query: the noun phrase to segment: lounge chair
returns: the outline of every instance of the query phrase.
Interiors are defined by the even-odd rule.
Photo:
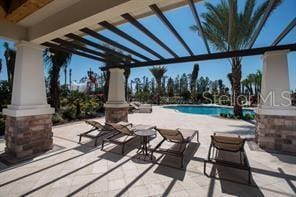
[[[109,134],[113,131],[112,130],[104,125],[96,121],[85,121],[85,123],[92,126],[92,130],[91,128],[90,130],[85,132],[78,135],[79,137],[79,144],[81,143],[82,137],[90,138],[95,140],[94,145],[95,146],[97,146],[97,142],[98,138],[103,136],[104,135]],[[89,134],[95,131],[98,131],[98,134],[94,135]]]
[[[128,123],[121,122],[117,123],[106,123],[106,125],[107,125],[117,132],[103,140],[101,149],[103,150],[105,142],[107,142],[119,145],[121,146],[121,154],[123,155],[124,153],[125,145],[132,140],[136,138],[136,134],[135,136],[134,133],[136,130],[140,130],[153,129],[156,127],[154,126],[140,124],[138,125],[133,125],[132,123]]]
[[[182,158],[181,159],[181,163],[180,167],[183,168],[184,164],[184,153],[186,149],[188,144],[192,141],[196,134],[197,140],[198,143],[199,141],[199,137],[198,130],[180,129],[173,130],[156,128],[156,129],[160,134],[163,138],[163,140],[152,150],[151,151],[151,160],[154,152],[157,152],[174,156]],[[170,142],[168,143],[166,148],[161,147],[164,143],[165,142]],[[174,144],[173,145],[173,146],[170,145]]]
[[[211,136],[211,143],[209,149],[208,156],[207,160],[204,160],[204,173],[207,177],[208,176],[206,172],[206,164],[208,163],[220,165],[240,169],[247,170],[248,172],[248,182],[250,185],[251,173],[251,169],[244,149],[245,139],[241,138],[239,137],[241,136],[235,136],[231,135],[214,133],[215,134]],[[217,159],[217,154],[215,154],[215,149],[219,151],[224,151],[228,152],[239,153],[239,163],[237,162],[232,161],[228,161],[218,158]]]
[[[150,104],[142,104],[138,102],[131,102],[130,104],[130,108],[132,112],[141,113],[152,113],[152,105]]]

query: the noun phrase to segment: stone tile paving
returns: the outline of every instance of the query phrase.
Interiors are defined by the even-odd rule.
[[[158,107],[153,107],[153,114],[129,114],[129,121],[136,124],[149,124],[164,128],[177,128],[198,129],[200,133],[200,144],[193,142],[186,153],[186,166],[185,170],[178,169],[179,160],[173,157],[156,154],[154,159],[158,163],[139,160],[136,156],[137,140],[131,143],[125,156],[119,155],[120,149],[115,145],[109,143],[104,151],[100,151],[100,144],[97,148],[93,148],[93,142],[83,138],[83,145],[77,144],[78,134],[91,128],[83,122],[60,126],[54,128],[54,143],[65,148],[60,150],[39,156],[30,161],[9,168],[3,164],[0,165],[0,196],[40,196],[44,197],[51,196],[105,196],[187,196],[296,196],[296,157],[269,153],[261,151],[251,151],[246,143],[245,147],[252,169],[252,186],[246,184],[247,173],[236,170],[218,167],[215,172],[212,166],[208,166],[208,172],[216,173],[217,177],[222,174],[236,181],[231,181],[209,178],[203,174],[203,159],[206,157],[210,140],[210,135],[214,132],[223,132],[234,133],[246,136],[254,136],[254,125],[245,121],[229,120],[207,116],[182,114],[169,109]],[[152,147],[162,138],[159,136],[151,142]],[[98,118],[98,122],[104,122],[104,118]]]

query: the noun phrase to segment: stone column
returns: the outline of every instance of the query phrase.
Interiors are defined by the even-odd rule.
[[[288,63],[287,55],[289,51],[284,50],[282,51],[266,52],[263,57],[263,72],[260,104],[256,110],[256,118],[257,122],[256,129],[256,138],[259,146],[265,149],[274,150],[285,152],[289,152],[296,153],[296,108],[291,106]]]
[[[4,115],[6,115],[5,130],[6,149],[5,150],[9,157],[16,159],[21,159],[33,156],[37,154],[52,148],[52,122],[51,118],[54,111],[47,103],[42,53],[42,49],[39,45],[23,41],[20,41],[16,47],[16,57],[12,95],[11,105],[8,106],[8,108],[3,110]]]
[[[110,80],[109,85],[108,100],[106,104],[105,105],[105,116],[106,122],[110,122],[114,123],[121,121],[128,121],[128,112],[129,106],[125,99],[125,86],[124,69],[115,68],[114,69],[110,69]]]

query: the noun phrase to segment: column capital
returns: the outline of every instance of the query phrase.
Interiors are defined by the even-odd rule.
[[[286,49],[284,50],[270,51],[265,52],[263,56],[264,57],[270,56],[281,55],[285,55],[289,53],[291,51]]]
[[[42,50],[47,48],[36,43],[26,41],[22,40],[17,42],[16,43],[16,48],[22,47],[26,47],[35,49],[39,50],[37,49]]]
[[[125,69],[119,68],[110,68],[109,71],[112,72],[122,72],[123,74],[124,70]]]

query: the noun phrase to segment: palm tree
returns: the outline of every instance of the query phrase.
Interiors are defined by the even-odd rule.
[[[206,37],[210,42],[218,51],[239,50],[247,48],[250,45],[252,36],[256,30],[258,24],[269,4],[269,0],[265,0],[257,6],[257,0],[247,0],[245,5],[241,12],[238,8],[238,0],[221,0],[220,4],[216,5],[206,2],[205,5],[207,12],[202,14],[204,21],[202,25]],[[234,57],[229,59],[232,66],[232,86],[234,98],[234,115],[241,117],[242,115],[242,106],[241,108],[239,97],[241,89],[241,65],[242,57]],[[273,11],[281,2],[281,0],[276,0],[276,3],[273,4],[272,9]],[[229,28],[229,20],[231,17],[231,23]],[[198,28],[194,27],[193,28],[198,30]]]
[[[60,80],[59,82],[60,77],[60,73],[61,69],[66,67],[70,62],[72,55],[73,54],[67,53],[53,49],[50,48],[45,51],[43,56],[45,64],[49,67],[49,79],[50,89],[49,87],[50,95],[50,102],[53,108],[54,107],[57,111],[60,107]]]
[[[67,64],[65,67],[64,65],[64,83],[66,90],[67,88],[67,66],[68,68]]]
[[[132,70],[128,67],[124,69],[125,83],[125,91],[126,101],[128,101],[128,81],[131,71]]]
[[[242,86],[244,87],[243,89],[245,90],[246,87],[246,89],[248,93],[248,94],[253,95],[253,90],[252,85],[253,81],[252,80],[251,75],[247,75],[249,76],[245,79],[241,81]]]
[[[191,92],[194,102],[196,99],[196,86],[199,70],[199,64],[194,64],[193,70],[191,76],[190,89],[191,87]]]
[[[16,55],[16,51],[13,49],[9,47],[9,43],[5,42],[4,43],[3,45],[5,49],[4,54],[4,55],[6,62],[7,73],[9,88],[10,92],[12,91],[13,79],[14,74],[14,70]]]
[[[160,102],[160,97],[162,92],[160,91],[162,91],[161,82],[163,77],[167,70],[168,69],[164,66],[159,66],[157,67],[153,67],[149,69],[152,74],[154,77],[156,81],[157,87],[157,103],[159,106]]]
[[[1,76],[2,70],[2,59],[0,57],[0,76]],[[1,79],[0,77],[0,82],[1,80]]]
[[[72,69],[70,67],[69,74],[69,81],[70,89],[71,91],[72,83]]]
[[[76,90],[75,91],[71,91],[68,96],[68,98],[67,96],[68,102],[69,104],[74,106],[75,108],[75,116],[76,118],[80,118],[81,114],[81,106],[83,103],[87,98],[85,94],[80,92]]]
[[[255,75],[255,81],[257,88],[255,91],[256,97],[261,91],[261,86],[262,74],[260,70],[258,70]]]

